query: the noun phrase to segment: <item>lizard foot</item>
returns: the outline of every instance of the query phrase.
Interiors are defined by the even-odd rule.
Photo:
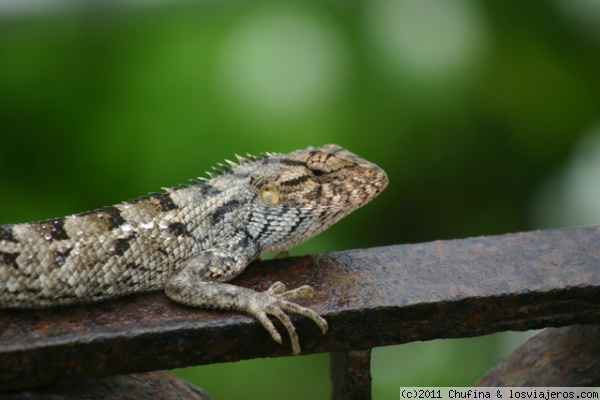
[[[302,286],[289,291],[282,282],[277,282],[264,292],[259,292],[249,289],[225,283],[215,282],[206,282],[199,280],[195,271],[200,267],[194,265],[188,266],[170,278],[164,288],[166,295],[173,301],[190,306],[242,311],[256,318],[265,328],[276,342],[282,344],[282,337],[275,327],[270,317],[274,317],[280,321],[288,332],[294,354],[299,354],[301,350],[296,330],[287,313],[295,313],[307,317],[317,324],[324,334],[328,331],[328,323],[313,310],[297,304],[293,300],[301,298],[312,298],[315,294],[313,289],[309,286]],[[209,270],[209,267],[203,266],[202,270]],[[211,252],[213,258],[216,252]]]
[[[281,336],[276,329],[268,315],[274,316],[282,323],[289,334],[294,355],[299,354],[301,350],[298,337],[295,328],[290,319],[285,312],[290,312],[305,316],[315,322],[325,334],[329,328],[327,322],[314,311],[312,309],[301,306],[288,300],[300,298],[310,298],[314,297],[314,290],[309,286],[305,285],[292,290],[287,290],[284,284],[280,282],[275,282],[266,292],[257,293],[244,310],[259,320],[275,341],[281,344],[282,342]]]

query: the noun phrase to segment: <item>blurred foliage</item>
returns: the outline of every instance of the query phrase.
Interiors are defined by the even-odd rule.
[[[545,2],[498,1],[470,2],[375,0],[367,2],[328,1],[296,2],[159,2],[149,5],[92,1],[36,12],[0,7],[0,224],[49,218],[100,207],[181,183],[236,153],[284,152],[330,142],[342,145],[381,165],[390,175],[390,186],[380,198],[319,237],[291,252],[295,254],[529,230],[541,226],[531,217],[544,180],[568,161],[573,146],[598,120],[600,111],[600,7],[592,1],[557,0]],[[509,336],[495,335],[485,338],[417,343],[374,351],[375,398],[397,398],[399,385],[469,385],[517,344]],[[219,398],[327,398],[329,391],[326,355],[274,360],[258,360],[175,371]]]

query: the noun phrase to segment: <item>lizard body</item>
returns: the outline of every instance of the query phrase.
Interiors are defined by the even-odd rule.
[[[259,292],[225,283],[243,271],[250,262],[264,254],[290,248],[318,234],[346,215],[373,199],[388,185],[386,173],[375,165],[336,145],[327,145],[285,154],[268,153],[259,157],[239,158],[239,163],[230,162],[206,179],[109,207],[46,221],[0,226],[0,308],[38,308],[89,303],[139,292],[162,290],[174,301],[191,306],[243,311],[257,318],[278,343],[282,339],[267,315],[278,318],[289,333],[294,353],[301,352],[295,329],[285,312],[293,312],[310,318],[326,333],[327,322],[313,311],[289,300],[314,295],[308,285],[288,291],[282,283],[276,281],[267,292]]]

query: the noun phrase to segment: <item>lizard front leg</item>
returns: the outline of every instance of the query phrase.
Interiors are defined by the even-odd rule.
[[[203,253],[190,261],[177,273],[169,279],[165,287],[165,292],[167,296],[176,302],[195,307],[215,308],[240,311],[251,315],[259,320],[275,341],[281,344],[283,340],[268,316],[273,316],[281,322],[289,334],[294,354],[299,354],[301,350],[295,328],[286,312],[291,312],[308,317],[317,324],[324,334],[328,329],[327,322],[314,311],[290,301],[299,298],[311,298],[315,295],[313,289],[309,286],[304,286],[291,290],[286,290],[285,285],[280,282],[275,282],[266,292],[257,292],[253,290],[225,283],[213,282],[209,280],[229,280],[229,276],[214,277],[210,271],[229,271],[234,276],[246,266],[239,267],[240,261],[227,252],[210,250]]]

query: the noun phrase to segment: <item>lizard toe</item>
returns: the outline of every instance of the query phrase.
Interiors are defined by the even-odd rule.
[[[282,282],[278,281],[274,283],[273,283],[266,292],[267,294],[272,295],[278,295],[284,293],[287,289],[285,285]]]

